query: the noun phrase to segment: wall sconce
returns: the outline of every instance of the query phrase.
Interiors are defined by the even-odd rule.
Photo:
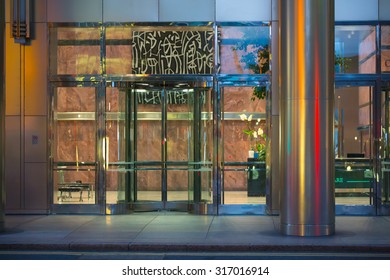
[[[30,29],[31,25],[30,21],[31,17],[31,5],[30,0],[11,0],[11,34],[14,39],[15,43],[24,44],[28,43],[31,36],[31,31]]]

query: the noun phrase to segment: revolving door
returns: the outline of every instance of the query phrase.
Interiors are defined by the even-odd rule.
[[[194,207],[205,206],[211,202],[212,194],[212,149],[213,145],[211,87],[206,87],[205,83],[187,82],[164,82],[112,82],[106,89],[106,135],[104,139],[103,155],[106,172],[106,208],[108,212],[169,210],[178,211],[192,211]]]

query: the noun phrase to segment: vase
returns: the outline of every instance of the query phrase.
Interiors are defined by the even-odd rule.
[[[248,158],[254,158],[254,156],[255,152],[253,150],[249,150],[248,153]]]

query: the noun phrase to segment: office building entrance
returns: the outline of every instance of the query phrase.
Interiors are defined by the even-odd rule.
[[[191,211],[194,205],[210,203],[212,195],[212,156],[213,150],[212,99],[211,87],[207,81],[173,81],[161,80],[156,82],[112,82],[106,90],[106,134],[104,138],[104,150],[103,154],[106,172],[106,198],[107,204],[118,206],[125,204],[132,210],[141,211],[166,210]]]
[[[277,137],[271,139],[278,127],[277,103],[277,92],[272,92],[269,71],[269,25],[164,26],[100,25],[100,24],[82,26],[54,25],[49,28],[50,44],[50,108],[48,133],[50,170],[49,175],[51,213],[86,213],[117,214],[135,211],[180,211],[203,214],[267,214],[267,205],[278,205],[278,156],[272,153],[279,143]],[[377,35],[374,27],[354,26],[338,26],[336,30],[336,81],[334,111],[334,140],[335,174],[336,214],[376,215],[389,213],[389,144],[389,83],[374,75],[376,67],[371,56],[357,60],[362,46],[376,46],[370,43]],[[345,44],[358,30],[361,34],[353,46]],[[26,142],[34,148],[40,138],[32,131],[31,140]],[[345,58],[347,46],[354,50],[352,58]],[[155,42],[159,42],[159,49],[151,49]],[[369,55],[377,53],[373,48]]]
[[[56,213],[100,213],[115,214],[136,211],[182,211],[202,214],[229,213],[242,213],[240,207],[245,206],[247,212],[260,213],[265,209],[266,183],[266,157],[267,133],[266,100],[253,100],[253,91],[268,91],[267,82],[251,78],[241,81],[229,78],[215,82],[212,76],[172,76],[136,77],[102,82],[87,82],[78,87],[76,83],[66,82],[52,83],[52,98],[53,111],[51,125],[52,182],[53,196],[52,211]]]

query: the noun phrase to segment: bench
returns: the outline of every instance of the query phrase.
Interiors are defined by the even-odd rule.
[[[72,198],[72,193],[77,192],[79,192],[80,195],[79,200],[81,202],[83,201],[82,194],[83,196],[83,191],[88,191],[88,201],[90,198],[91,184],[85,183],[73,182],[69,182],[71,183],[62,183],[58,184],[58,190],[60,194],[58,198],[59,201],[63,201],[65,197],[66,198]],[[68,193],[68,195],[67,196],[62,193]]]

